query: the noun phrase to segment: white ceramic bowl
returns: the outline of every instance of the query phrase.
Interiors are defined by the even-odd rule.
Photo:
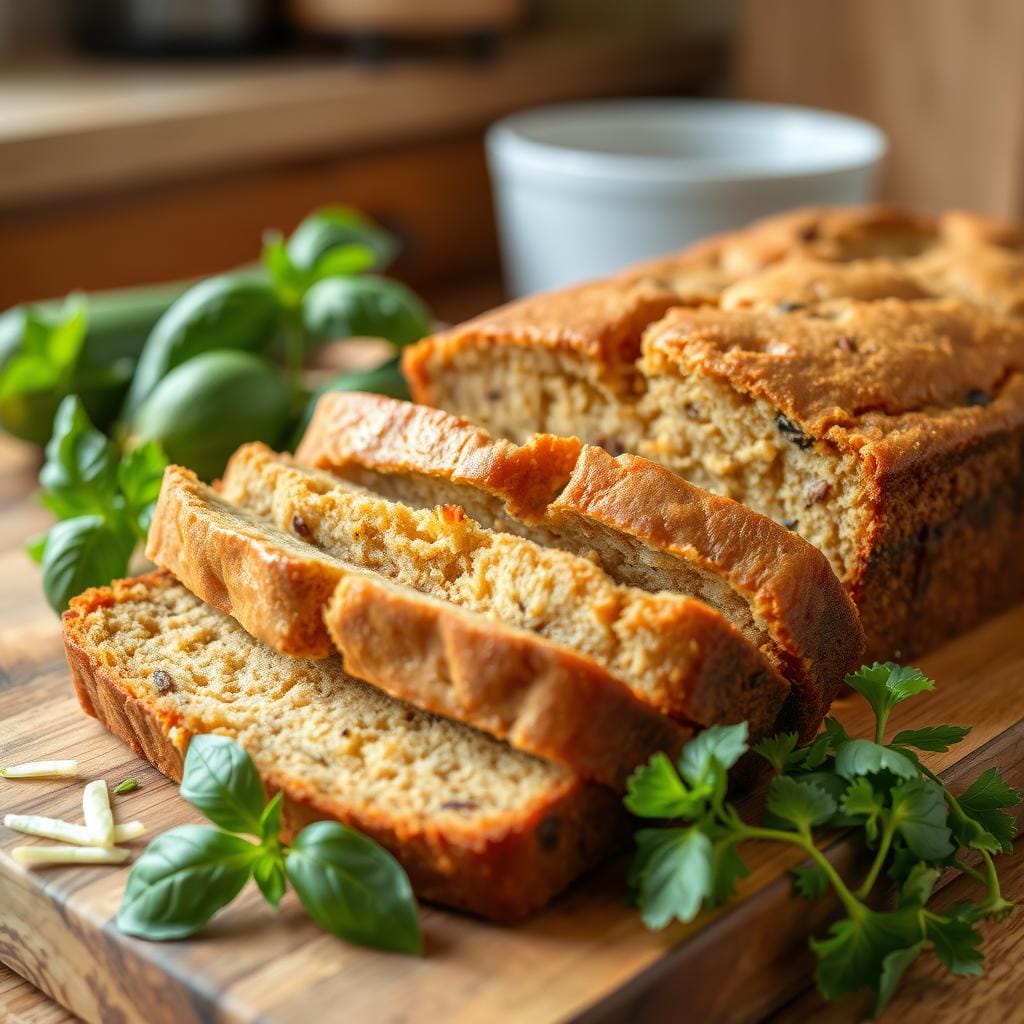
[[[703,236],[742,225],[755,218],[798,205],[858,203],[873,199],[879,167],[888,146],[883,132],[867,122],[831,112],[781,105],[724,101],[659,99],[577,103],[540,108],[509,116],[490,128],[487,141],[508,288],[513,295],[521,295],[608,273],[636,261],[681,247]]]

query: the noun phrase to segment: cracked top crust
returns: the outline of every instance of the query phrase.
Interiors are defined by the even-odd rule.
[[[763,220],[745,229],[712,238],[678,254],[633,268],[605,282],[523,300],[420,344],[405,357],[416,399],[431,402],[430,362],[447,359],[456,349],[506,344],[535,344],[572,350],[593,372],[607,379],[674,373],[703,374],[727,381],[740,392],[772,402],[807,436],[876,457],[891,468],[1021,422],[1024,354],[1024,231],[1013,225],[954,210],[933,221],[882,207],[800,210]]]

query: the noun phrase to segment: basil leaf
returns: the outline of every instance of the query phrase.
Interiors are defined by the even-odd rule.
[[[237,896],[251,875],[259,849],[241,838],[201,825],[184,825],[156,837],[132,867],[117,918],[117,926],[123,933],[153,940],[169,940],[185,938],[198,930],[219,910]]]
[[[251,759],[242,746],[227,737],[214,734],[200,734],[191,739],[186,756],[180,793],[183,798],[198,809],[215,824],[228,831],[262,835],[262,819],[266,799],[262,783]]]
[[[70,599],[88,587],[105,585],[115,578],[126,576],[136,539],[129,529],[112,527],[101,515],[84,515],[58,522],[49,532],[42,556],[42,578],[44,593],[50,606],[59,614],[66,608]]]
[[[55,315],[44,317],[34,308],[15,308],[4,315],[2,323],[2,371],[0,375],[0,425],[13,435],[43,445],[51,433],[57,405],[74,387],[76,370],[82,354],[86,333],[86,307],[81,297],[71,296]]]
[[[361,269],[382,269],[392,261],[397,253],[398,245],[394,236],[354,209],[338,206],[319,210],[306,217],[297,227],[287,242],[287,254],[292,264],[300,271],[308,274],[324,264],[325,258],[333,251],[357,248],[365,250],[370,254],[370,262]]]
[[[128,510],[140,540],[145,540],[168,461],[160,445],[156,442],[150,441],[133,449],[122,460],[118,468],[118,482]]]
[[[359,277],[337,277],[324,279],[310,287],[302,301],[302,318],[306,331],[316,341],[324,341],[357,337],[374,337],[383,338],[399,346],[411,344],[429,333],[431,321],[429,312],[419,298],[399,282],[386,278],[368,275]]]
[[[124,408],[124,417],[130,421],[147,398],[170,371],[198,355],[216,350],[241,350],[258,353],[268,348],[279,330],[281,311],[274,290],[268,282],[247,275],[226,275],[205,280],[192,287],[174,302],[153,328],[140,357]]]
[[[46,447],[46,460],[38,478],[45,491],[40,500],[60,518],[69,518],[86,513],[106,513],[117,491],[117,456],[114,447],[107,438],[93,427],[79,399],[70,395],[62,401],[56,413],[53,435]]]
[[[273,848],[262,848],[253,866],[253,876],[261,892],[266,900],[275,910],[279,909],[280,902],[287,888],[284,851],[276,844]]]
[[[423,946],[416,905],[407,875],[395,858],[367,836],[335,822],[319,822],[308,826],[299,833],[286,856],[286,873],[308,913],[320,927],[342,938],[362,945],[408,953],[422,954]]]
[[[49,532],[35,535],[25,542],[25,549],[30,558],[37,564],[41,565]]]
[[[309,284],[307,274],[295,266],[290,257],[284,240],[279,233],[272,233],[265,237],[261,259],[281,305],[289,311],[297,308]]]
[[[260,827],[259,834],[264,845],[268,846],[279,842],[281,829],[283,796],[279,791],[270,801],[263,810],[260,820]]]

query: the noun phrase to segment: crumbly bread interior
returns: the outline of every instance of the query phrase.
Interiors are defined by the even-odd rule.
[[[470,417],[493,433],[523,444],[536,431],[576,436],[615,455],[628,451],[647,457],[712,492],[726,495],[800,533],[827,556],[838,576],[846,578],[854,562],[858,535],[866,516],[853,457],[831,452],[822,444],[804,448],[778,426],[777,411],[762,400],[747,398],[728,385],[702,375],[681,375],[669,368],[644,367],[643,387],[617,394],[594,387],[579,359],[563,353],[557,356],[540,346],[494,346],[484,349],[468,345],[431,369],[431,386],[438,404],[450,412]],[[725,592],[714,593],[715,579],[700,579],[698,593],[717,606],[753,638],[743,611]],[[643,587],[642,579],[622,575],[621,581]],[[627,568],[637,564],[630,559],[620,563]]]
[[[841,579],[855,561],[860,533],[870,511],[863,498],[855,455],[827,452],[825,444],[807,445],[797,432],[781,427],[778,412],[765,400],[747,398],[728,385],[708,377],[667,373],[648,377],[648,388],[637,408],[647,425],[643,437],[636,440],[636,452],[661,464],[699,486],[734,499],[794,530],[824,553]]]
[[[414,708],[344,674],[338,657],[310,661],[281,655],[251,638],[233,619],[210,608],[169,577],[158,587],[147,577],[135,583],[131,598],[95,608],[79,627],[96,653],[120,680],[129,680],[136,696],[159,711],[179,714],[190,733],[216,732],[234,737],[247,749],[262,775],[300,779],[309,790],[349,807],[366,805],[397,820],[480,824],[498,815],[522,812],[558,793],[573,780],[567,769],[518,751],[476,730]]]
[[[483,526],[523,537],[545,546],[559,548],[596,562],[614,582],[650,592],[675,591],[698,599],[722,612],[758,649],[773,643],[766,623],[754,614],[749,602],[732,589],[725,580],[681,558],[660,552],[638,539],[578,515],[564,516],[544,525],[529,523],[508,513],[503,500],[477,487],[415,472],[386,473],[351,463],[333,470],[334,474],[363,488],[421,510],[442,505],[458,505]]]
[[[386,578],[585,653],[634,688],[642,696],[664,705],[680,679],[697,672],[709,653],[689,633],[690,623],[708,612],[688,597],[669,593],[654,594],[616,583],[593,561],[519,537],[486,529],[464,514],[463,507],[415,508],[378,497],[326,473],[302,469],[258,444],[242,448],[230,462],[222,483],[225,498],[309,540],[351,565],[380,573]],[[753,709],[735,706],[732,713],[741,715]]]

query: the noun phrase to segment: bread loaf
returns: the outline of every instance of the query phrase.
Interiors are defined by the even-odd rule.
[[[522,443],[536,432],[575,435],[614,454],[636,452],[710,490],[736,499],[799,533],[826,554],[860,610],[871,658],[914,657],[1024,595],[1024,397],[1024,235],[1017,227],[955,212],[932,221],[878,208],[801,211],[773,218],[600,282],[523,300],[429,339],[407,351],[403,364],[416,400],[467,416],[494,433]]]

